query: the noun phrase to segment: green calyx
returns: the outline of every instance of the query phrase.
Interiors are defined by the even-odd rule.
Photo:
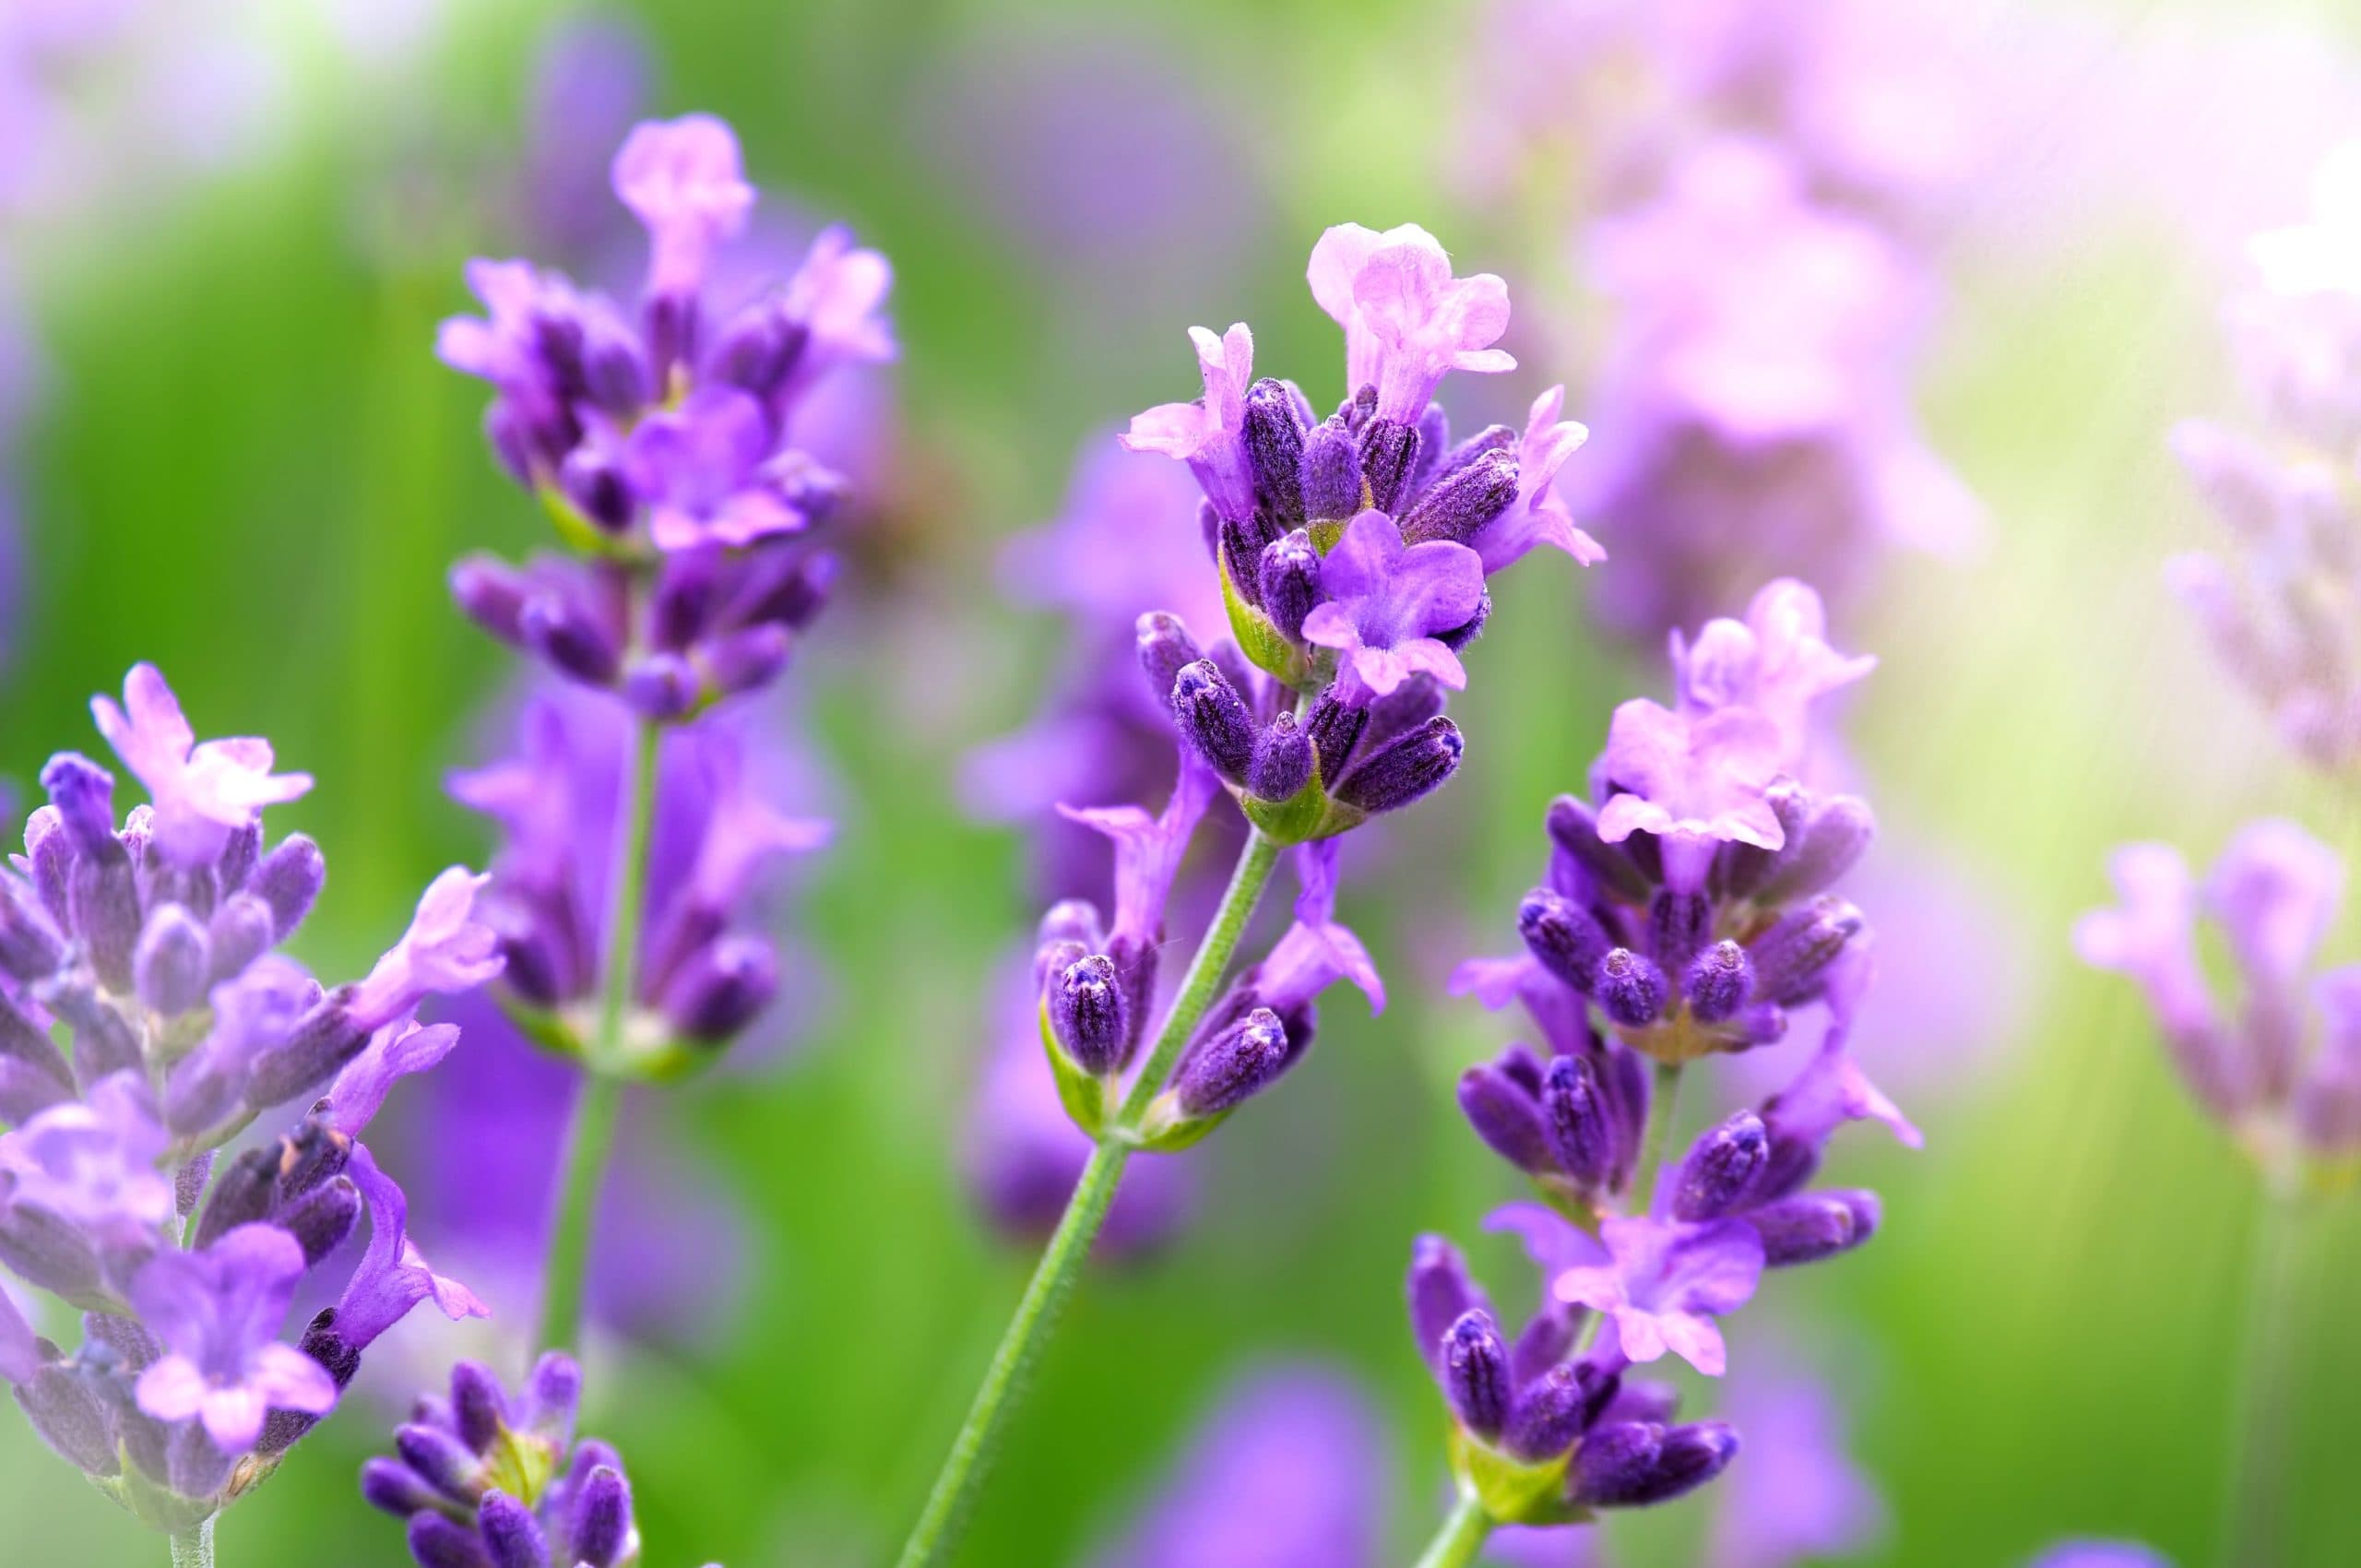
[[[1045,999],[1037,1009],[1039,1033],[1061,1101],[1074,1123],[1095,1141],[1102,1136],[1107,1126],[1109,1081],[1087,1073],[1064,1051],[1054,1037]]]
[[[1205,1116],[1192,1116],[1182,1111],[1173,1091],[1166,1090],[1151,1102],[1127,1140],[1136,1148],[1151,1152],[1170,1153],[1187,1149],[1211,1134],[1230,1113],[1227,1111]]]
[[[1237,588],[1225,550],[1217,560],[1219,581],[1231,633],[1240,648],[1252,663],[1298,691],[1314,689],[1323,683],[1310,651],[1289,641],[1268,616],[1246,602]]]
[[[1589,1521],[1594,1512],[1567,1501],[1566,1489],[1571,1452],[1537,1464],[1519,1460],[1480,1441],[1454,1424],[1448,1438],[1452,1470],[1463,1488],[1474,1495],[1495,1524],[1549,1526]]]

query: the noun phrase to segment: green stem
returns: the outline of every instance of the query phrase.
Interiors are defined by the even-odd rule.
[[[1275,864],[1279,847],[1259,831],[1252,833],[1230,883],[1192,960],[1153,1048],[1115,1121],[1086,1166],[1056,1230],[1031,1277],[898,1561],[899,1568],[935,1568],[950,1559],[991,1467],[996,1452],[1112,1202],[1133,1146],[1128,1140],[1209,1005]]]
[[[170,1536],[171,1561],[174,1568],[213,1568],[215,1517],[208,1516],[196,1525]]]
[[[1474,1562],[1495,1526],[1477,1496],[1468,1491],[1460,1495],[1455,1506],[1418,1560],[1416,1568],[1465,1568]]]
[[[2249,1289],[2242,1348],[2236,1443],[2232,1460],[2226,1548],[2222,1560],[2248,1568],[2275,1568],[2284,1561],[2284,1482],[2288,1462],[2287,1441],[2293,1396],[2290,1320],[2296,1304],[2301,1252],[2300,1211],[2295,1199],[2272,1194],[2264,1198],[2248,1272]]]
[[[623,800],[623,837],[611,879],[612,897],[604,961],[605,984],[596,1033],[585,1052],[585,1075],[574,1105],[543,1275],[543,1297],[536,1348],[575,1348],[579,1334],[594,1213],[621,1108],[623,1084],[616,1075],[635,983],[648,846],[652,832],[661,730],[651,722],[636,721],[634,760]]]
[[[1641,1151],[1627,1194],[1629,1200],[1642,1213],[1648,1207],[1674,1118],[1682,1071],[1680,1063],[1659,1063],[1655,1064],[1648,1114],[1643,1126]],[[1594,1310],[1587,1313],[1570,1355],[1578,1358],[1590,1350],[1601,1332],[1606,1315]]]

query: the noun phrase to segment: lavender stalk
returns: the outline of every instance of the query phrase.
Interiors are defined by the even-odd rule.
[[[1416,1568],[1469,1568],[1496,1526],[1479,1497],[1473,1491],[1463,1492],[1438,1532],[1418,1560]]]
[[[171,1560],[174,1568],[212,1568],[215,1561],[213,1549],[214,1521],[208,1518],[194,1526],[173,1534],[170,1538]]]

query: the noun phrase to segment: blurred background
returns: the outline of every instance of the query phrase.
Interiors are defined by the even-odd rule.
[[[1038,824],[976,810],[975,751],[1039,713],[1068,641],[1058,618],[1000,591],[1006,541],[1061,515],[1077,458],[1133,410],[1192,390],[1183,328],[1251,321],[1261,367],[1335,397],[1337,337],[1302,287],[1303,257],[1326,224],[1418,222],[1513,289],[1517,374],[1445,398],[1513,410],[1557,380],[1599,437],[1566,473],[1613,452],[1611,412],[1593,404],[1621,331],[1602,235],[1649,201],[1628,129],[1661,110],[1602,4],[1066,6],[1043,0],[669,0],[589,10],[516,0],[0,0],[0,502],[10,526],[0,763],[20,801],[50,751],[94,744],[85,705],[141,658],[165,669],[203,733],[265,732],[319,788],[273,820],[320,838],[332,875],[302,951],[323,973],[353,970],[395,936],[425,877],[489,840],[443,793],[444,773],[475,759],[511,660],[449,608],[443,576],[464,549],[529,550],[546,524],[496,469],[477,430],[484,393],[432,357],[470,255],[539,255],[592,276],[618,234],[604,162],[635,116],[709,109],[736,125],[765,213],[791,232],[839,218],[894,259],[901,360],[856,410],[866,501],[848,592],[793,677],[810,798],[841,826],[779,913],[803,956],[791,1044],[670,1097],[633,1146],[656,1229],[715,1226],[711,1246],[666,1253],[647,1302],[592,1343],[590,1425],[629,1455],[651,1565],[874,1563],[900,1538],[1031,1259],[984,1224],[967,1182],[970,1099],[1009,1025],[997,989],[1039,909]],[[2238,819],[2275,812],[2361,850],[2355,798],[2306,772],[2213,666],[2159,566],[2216,531],[2165,444],[2175,420],[2239,407],[2219,318],[2252,230],[2301,220],[2318,162],[2361,126],[2361,18],[2331,0],[1890,6],[1850,142],[1916,164],[1853,186],[1912,269],[1904,401],[1958,485],[1941,539],[1731,551],[1723,611],[1775,571],[1845,563],[1834,640],[1882,659],[1845,716],[1847,765],[1887,827],[1859,892],[1889,954],[1863,1056],[1928,1134],[1917,1155],[1867,1134],[1837,1144],[1837,1176],[1885,1193],[1886,1231],[1841,1265],[1777,1277],[1732,1329],[1733,1362],[1825,1386],[1832,1431],[1870,1490],[1837,1555],[1865,1563],[2013,1564],[2064,1534],[2137,1537],[2187,1564],[2213,1561],[2257,1192],[2244,1162],[2184,1099],[2130,986],[2075,964],[2066,936],[2118,839],[2161,837],[2208,861]],[[1335,998],[1311,1063],[1207,1147],[1194,1220],[1150,1254],[1103,1265],[1080,1297],[975,1526],[967,1562],[1132,1562],[1118,1543],[1239,1376],[1306,1364],[1347,1410],[1390,1561],[1406,1560],[1443,1505],[1442,1412],[1403,1321],[1400,1279],[1415,1233],[1452,1233],[1512,1301],[1525,1265],[1479,1223],[1516,1185],[1460,1122],[1451,1084],[1511,1030],[1441,983],[1462,956],[1506,950],[1552,795],[1580,788],[1616,701],[1667,688],[1659,647],[1608,585],[1650,562],[1645,519],[1576,506],[1614,559],[1587,576],[1552,552],[1506,580],[1461,714],[1469,760],[1448,791],[1352,862],[1343,909],[1394,981],[1386,1014]],[[411,1390],[484,1340],[422,1315],[391,1336],[343,1411],[219,1530],[225,1565],[401,1562],[399,1529],[361,1507],[353,1478]],[[2320,1216],[2296,1343],[2292,1562],[2361,1562],[2350,1479],[2361,1205]],[[0,1422],[0,1503],[14,1562],[147,1562],[162,1550],[7,1420]],[[1604,1555],[1631,1564],[1739,1561],[1714,1494],[1609,1526]],[[1762,6],[1765,26],[1809,32],[1815,6]]]

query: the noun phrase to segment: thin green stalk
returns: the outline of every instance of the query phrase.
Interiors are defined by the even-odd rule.
[[[2224,1561],[2248,1568],[2277,1568],[2284,1560],[2285,1479],[2288,1462],[2287,1438],[2294,1398],[2291,1318],[2297,1304],[2302,1243],[2300,1207],[2296,1199],[2271,1193],[2264,1200],[2248,1270],[2248,1294],[2240,1365],[2236,1444],[2233,1454]]]
[[[1417,1562],[1416,1568],[1465,1568],[1474,1562],[1495,1525],[1474,1492],[1462,1492],[1454,1507]]]
[[[1629,1200],[1643,1211],[1649,1203],[1674,1119],[1682,1071],[1680,1063],[1659,1063],[1655,1064],[1648,1115],[1643,1126],[1641,1151],[1628,1192]],[[1587,1313],[1570,1355],[1577,1358],[1588,1352],[1597,1339],[1606,1317],[1595,1310]]]
[[[214,1547],[215,1517],[209,1516],[196,1525],[170,1536],[171,1561],[174,1568],[213,1568],[215,1561]]]
[[[575,1348],[578,1339],[594,1212],[621,1108],[623,1083],[615,1075],[635,984],[648,846],[652,831],[661,730],[640,720],[635,723],[635,755],[623,802],[623,838],[611,882],[612,896],[604,960],[605,986],[596,1032],[585,1053],[585,1075],[573,1110],[543,1275],[543,1298],[536,1348]]]
[[[1140,1120],[1206,1011],[1275,865],[1279,846],[1257,830],[1251,837],[1150,1052],[1113,1123],[1088,1161],[999,1346],[898,1562],[899,1568],[935,1568],[950,1560],[1035,1368],[1115,1196]]]

